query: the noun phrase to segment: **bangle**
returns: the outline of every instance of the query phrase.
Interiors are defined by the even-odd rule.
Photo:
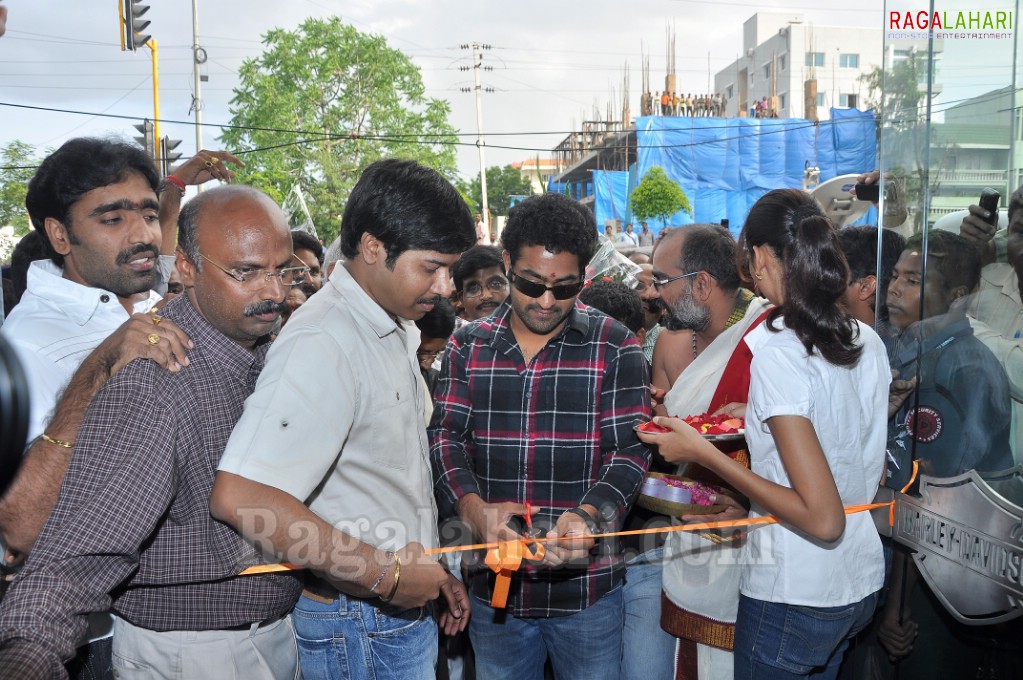
[[[186,191],[186,186],[184,182],[179,178],[174,175],[168,175],[164,178],[166,183],[173,184],[180,192],[183,197]]]
[[[401,572],[401,564],[400,557],[396,554],[394,555],[395,565],[395,574],[393,584],[390,591],[386,597],[380,596],[381,602],[388,603],[395,597],[398,588]]]
[[[370,588],[370,591],[377,595],[377,589],[382,582],[389,568],[394,562],[396,556],[393,551],[386,551],[387,561],[381,570],[378,576]]]
[[[69,449],[73,448],[73,443],[60,439],[50,436],[45,433],[41,435],[41,439],[45,441],[64,448]]]

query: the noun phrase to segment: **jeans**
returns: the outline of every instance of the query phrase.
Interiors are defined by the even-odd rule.
[[[384,604],[347,597],[343,594],[329,605],[302,596],[292,614],[304,680],[434,680],[438,649],[437,626],[433,619],[431,606],[404,610]]]
[[[761,601],[740,595],[735,642],[735,680],[785,679],[813,677],[815,679],[832,680],[836,677],[849,641],[871,621],[879,593],[873,593],[857,603],[835,607],[811,607]]]
[[[623,598],[622,588],[618,587],[605,595],[592,606],[570,615],[546,618],[516,617],[491,608],[488,603],[473,596],[473,610],[469,625],[470,637],[475,654],[477,677],[483,680],[544,680],[544,661],[549,655],[557,680],[617,680],[622,654]]]
[[[92,642],[78,648],[75,658],[66,665],[69,676],[73,680],[114,680],[111,656],[111,645],[112,641],[109,636]]]
[[[620,679],[625,680],[673,680],[676,639],[660,627],[663,546],[641,554],[628,562],[623,590],[624,604],[623,653],[621,664]]]

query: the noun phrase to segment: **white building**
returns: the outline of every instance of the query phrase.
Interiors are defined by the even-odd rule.
[[[512,164],[514,168],[518,169],[522,178],[530,182],[533,194],[540,194],[545,192],[550,178],[561,171],[557,159],[537,157]]]
[[[755,103],[767,97],[771,109],[781,118],[829,119],[829,108],[865,108],[869,91],[859,77],[881,65],[883,56],[883,29],[812,25],[805,22],[802,14],[760,12],[754,15],[743,24],[742,54],[731,64],[714,76],[715,92],[724,94],[726,100],[725,117],[748,116]]]

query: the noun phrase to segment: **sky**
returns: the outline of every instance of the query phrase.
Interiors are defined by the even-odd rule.
[[[260,37],[271,27],[295,28],[307,17],[338,16],[361,31],[385,36],[390,46],[407,54],[421,70],[428,96],[450,101],[450,121],[463,135],[457,158],[460,173],[468,180],[479,172],[476,97],[459,89],[473,86],[473,72],[458,69],[472,64],[471,51],[459,47],[472,41],[493,46],[484,53],[484,86],[495,90],[482,96],[487,167],[544,156],[582,121],[605,116],[611,101],[619,111],[626,72],[633,115],[638,114],[644,56],[649,58],[651,90],[663,89],[668,28],[674,30],[679,91],[706,92],[709,72],[728,66],[741,50],[743,22],[759,10],[798,13],[816,25],[882,26],[883,0],[637,0],[628,3],[591,0],[492,2],[458,0],[198,0],[200,43],[208,55],[202,89],[204,124],[229,122],[228,105],[242,60],[261,54]],[[9,9],[7,35],[0,40],[0,103],[128,117],[132,120],[0,106],[0,146],[17,139],[45,150],[79,135],[134,136],[132,124],[153,115],[150,51],[121,52],[117,0],[1,0]],[[189,111],[192,100],[192,14],[189,0],[150,0],[150,31],[158,43],[161,133],[184,140],[178,150],[189,156],[195,151],[195,135]],[[205,126],[203,134],[206,148],[218,148],[216,126]]]

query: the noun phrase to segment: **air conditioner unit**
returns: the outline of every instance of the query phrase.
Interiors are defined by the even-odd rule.
[[[752,58],[754,54],[754,48],[748,48],[746,51],[746,55],[748,58]]]

